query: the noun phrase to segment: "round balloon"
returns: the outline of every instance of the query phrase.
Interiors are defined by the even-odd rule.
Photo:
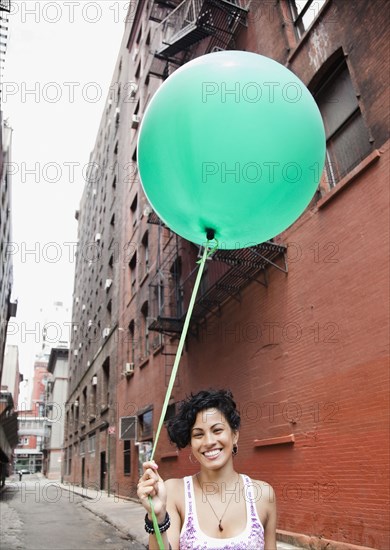
[[[145,112],[139,132],[138,149],[139,174],[147,198],[158,215],[168,227],[186,239],[198,244],[205,244],[206,236],[218,238],[221,248],[231,249],[248,247],[270,239],[291,225],[301,214],[309,203],[318,186],[325,159],[325,133],[319,109],[307,88],[291,71],[273,60],[257,54],[240,51],[224,51],[201,56],[182,66],[163,83],[151,100]]]

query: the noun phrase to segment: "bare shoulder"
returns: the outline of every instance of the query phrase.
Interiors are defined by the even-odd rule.
[[[184,482],[183,478],[172,478],[165,481],[166,490],[167,490],[168,500],[172,505],[173,503],[179,512],[183,509],[184,501]]]
[[[251,479],[256,507],[259,513],[262,512],[262,516],[265,511],[267,517],[271,514],[273,514],[276,509],[276,499],[275,492],[273,488],[268,482],[261,480]]]
[[[178,490],[182,489],[184,485],[183,486],[184,482],[183,478],[171,478],[164,481],[167,488],[167,490],[171,491]]]

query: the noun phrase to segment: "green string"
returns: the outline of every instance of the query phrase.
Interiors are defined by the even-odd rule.
[[[201,260],[198,261],[199,267],[193,290],[186,315],[181,336],[179,342],[171,374],[157,429],[150,459],[153,460],[154,455],[166,413],[168,405],[177,373],[182,352],[187,334],[192,313],[204,268],[207,259],[218,247],[218,242],[215,238],[216,244],[211,250],[208,250],[209,245],[209,241],[207,241]],[[154,510],[153,502],[151,497],[149,497],[149,501],[151,508],[152,517],[155,534],[160,550],[164,550],[164,547],[156,516]]]

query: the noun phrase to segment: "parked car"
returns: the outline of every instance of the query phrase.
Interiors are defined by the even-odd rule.
[[[31,471],[27,469],[22,469],[18,471],[20,472],[18,473],[25,474],[31,474]]]

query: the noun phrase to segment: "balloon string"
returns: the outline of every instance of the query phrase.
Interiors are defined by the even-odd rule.
[[[209,245],[209,241],[208,239],[204,250],[202,258],[198,261],[199,267],[185,319],[175,358],[167,390],[162,409],[151,455],[150,460],[153,460],[156,448],[168,406],[173,387],[176,377],[182,352],[187,334],[191,317],[195,302],[196,297],[207,258],[218,248],[218,242],[215,238],[216,244],[211,250],[208,250]],[[153,505],[151,497],[148,497],[151,508],[152,519],[155,533],[160,550],[164,550],[164,547]]]

